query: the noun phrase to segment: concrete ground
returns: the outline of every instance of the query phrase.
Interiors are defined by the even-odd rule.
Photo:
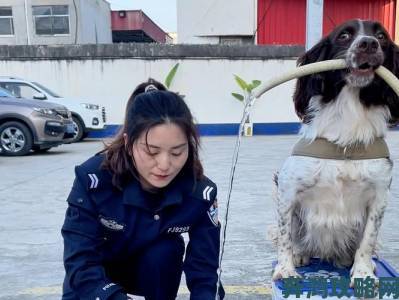
[[[0,157],[0,284],[0,300],[13,299],[25,300],[36,299],[60,299],[61,285],[64,274],[62,262],[62,239],[60,233],[66,207],[65,201],[74,177],[73,168],[101,149],[103,145],[101,140],[89,140],[81,143],[62,146],[51,150],[45,154],[34,154],[23,157]],[[296,136],[257,136],[249,138],[243,138],[232,194],[230,206],[224,257],[222,265],[223,272],[222,277],[227,293],[226,299],[270,299],[270,287],[271,264],[277,254],[266,237],[267,226],[275,223],[274,205],[270,196],[272,175],[281,165],[297,138]],[[226,207],[226,201],[235,137],[204,137],[203,142],[202,158],[207,175],[218,184],[220,213],[219,217],[223,219]],[[399,132],[391,132],[387,138],[395,165],[391,200],[388,207],[380,236],[383,247],[379,253],[395,267],[399,268],[399,231],[393,229],[399,226],[398,218],[399,206],[397,199],[399,195]],[[188,293],[183,279],[178,300],[189,299]]]

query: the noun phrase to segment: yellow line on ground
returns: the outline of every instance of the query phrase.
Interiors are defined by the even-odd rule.
[[[48,287],[36,287],[23,290],[17,293],[17,295],[27,295],[25,294],[38,296],[60,294],[62,293],[62,287],[60,286],[52,286]]]
[[[228,286],[230,285],[225,286],[224,284],[224,289],[226,293],[226,294],[233,295],[270,295],[271,293],[271,288],[267,286],[251,286],[233,285]],[[189,292],[186,286],[180,286],[179,290],[179,294],[189,294]]]
[[[247,286],[241,285],[228,285],[224,287],[226,294],[231,295],[271,295],[271,289],[269,286],[251,285]],[[50,295],[60,295],[62,291],[61,286],[51,286],[49,287],[38,287],[26,289],[19,292],[18,295],[33,295],[37,296]],[[179,294],[190,294],[186,286],[180,286],[179,290]]]

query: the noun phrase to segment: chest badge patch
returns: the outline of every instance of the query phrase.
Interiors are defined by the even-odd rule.
[[[105,227],[111,230],[116,231],[123,231],[125,226],[124,224],[121,224],[115,221],[116,220],[109,219],[105,217],[100,215],[99,218],[100,223]]]

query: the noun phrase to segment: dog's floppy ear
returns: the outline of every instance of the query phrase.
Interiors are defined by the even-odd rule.
[[[393,89],[386,84],[381,78],[377,76],[374,80],[372,84],[360,90],[360,98],[366,105],[369,103],[384,105],[388,106],[391,116],[389,122],[391,126],[399,124],[399,98],[393,90]],[[394,44],[391,40],[390,43],[384,51],[385,57],[383,65],[385,67],[392,72],[395,76],[399,77],[399,47]]]
[[[294,100],[295,108],[297,114],[300,119],[306,122],[306,113],[311,97],[317,95],[321,94],[323,87],[323,74],[319,73],[299,78],[297,81],[293,99]],[[299,58],[297,62],[297,66],[300,66],[328,59],[330,45],[328,38],[326,37]]]
[[[386,88],[384,88],[382,92],[384,97],[383,98],[387,103],[390,110],[391,116],[390,124],[399,124],[399,98],[396,94],[390,87],[385,84]],[[387,56],[385,60],[384,65],[386,67],[397,77],[399,77],[399,47],[392,41],[388,50]]]

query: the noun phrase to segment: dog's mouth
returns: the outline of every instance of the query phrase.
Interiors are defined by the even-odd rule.
[[[384,59],[382,53],[379,52],[373,55],[367,55],[356,53],[353,54],[348,57],[350,59],[347,59],[349,67],[349,75],[357,77],[373,77],[376,69],[382,64]]]
[[[350,68],[350,72],[354,75],[363,76],[367,75],[371,75],[375,70],[378,66],[372,66],[370,63],[366,62],[362,64],[357,68]]]
[[[347,72],[346,81],[351,85],[357,87],[363,87],[369,85],[373,80],[375,76],[375,70],[381,65],[381,61],[375,58],[371,58],[369,59],[350,63],[350,67],[349,67]]]

